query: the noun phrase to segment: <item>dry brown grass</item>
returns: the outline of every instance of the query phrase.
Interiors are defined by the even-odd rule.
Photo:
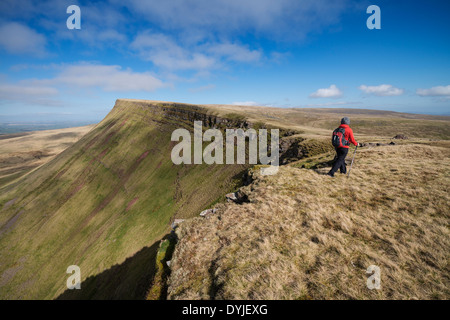
[[[90,125],[89,126],[61,129],[38,131],[26,133],[6,135],[0,136],[0,187],[19,178],[25,174],[51,160],[58,154],[75,143],[85,134],[95,126]]]
[[[250,203],[223,205],[218,214],[209,218],[195,218],[184,222],[178,231],[180,238],[171,263],[172,271],[169,283],[169,299],[450,299],[449,262],[449,224],[450,150],[446,148],[406,145],[381,147],[359,151],[349,179],[340,175],[333,179],[323,174],[330,168],[315,170],[281,167],[277,175],[257,178],[253,183],[242,190],[248,194]],[[381,267],[381,290],[369,290],[366,285],[367,277],[366,270],[371,264]]]

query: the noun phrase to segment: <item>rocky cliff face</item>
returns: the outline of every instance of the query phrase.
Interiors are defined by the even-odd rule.
[[[225,116],[219,116],[212,110],[205,106],[169,102],[147,101],[138,100],[118,99],[112,112],[119,112],[125,108],[131,103],[134,106],[143,109],[152,114],[155,120],[174,121],[178,121],[179,124],[187,124],[192,127],[194,121],[202,121],[204,127],[229,128],[241,128],[245,129],[254,127],[253,125],[245,119],[245,116],[237,113],[231,113]]]
[[[312,150],[310,145],[302,144],[306,139],[300,136],[301,132],[281,127],[268,126],[263,123],[259,122],[254,123],[245,118],[245,114],[241,114],[238,110],[234,113],[230,113],[220,116],[216,114],[211,110],[204,106],[167,102],[155,102],[150,105],[146,102],[133,102],[142,108],[150,108],[155,118],[162,117],[165,121],[170,120],[174,123],[178,122],[179,125],[191,130],[193,126],[194,121],[202,121],[204,128],[231,129],[241,129],[245,130],[250,129],[279,129],[280,135],[280,164],[286,164],[312,155]],[[120,109],[121,104],[129,100],[118,100],[115,108]],[[320,153],[329,151],[320,146]]]

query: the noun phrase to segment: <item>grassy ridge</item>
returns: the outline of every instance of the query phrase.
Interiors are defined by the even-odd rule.
[[[250,202],[242,204],[228,203],[214,216],[207,219],[195,218],[183,222],[178,230],[179,240],[172,258],[168,295],[168,299],[450,299],[449,264],[450,234],[448,228],[450,217],[450,176],[449,149],[431,146],[407,145],[359,149],[350,178],[339,174],[333,179],[324,174],[329,170],[316,163],[317,170],[303,169],[284,165],[277,174],[272,176],[258,176],[258,171],[254,171],[255,182],[241,189]],[[365,272],[370,265],[377,265],[381,271],[381,290],[369,290],[366,285],[369,275]],[[314,161],[330,161],[329,155]]]

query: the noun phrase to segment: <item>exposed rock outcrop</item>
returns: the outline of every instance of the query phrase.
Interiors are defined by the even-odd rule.
[[[205,217],[206,217],[210,215],[215,214],[217,210],[216,208],[212,208],[214,209],[209,209],[203,210],[200,214],[200,216]]]
[[[242,204],[243,203],[248,202],[248,197],[249,196],[240,190],[239,191],[227,194],[226,196],[227,202],[233,202],[238,204]]]

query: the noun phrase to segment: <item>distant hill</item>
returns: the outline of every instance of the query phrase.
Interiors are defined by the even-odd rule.
[[[57,122],[0,122],[0,139],[5,135],[17,134],[34,131],[49,130],[61,129],[77,127],[85,126],[94,123],[93,121],[61,121]]]
[[[94,126],[81,127],[30,132],[24,132],[4,135],[0,135],[0,187],[8,184],[41,165],[47,162],[77,141]]]

